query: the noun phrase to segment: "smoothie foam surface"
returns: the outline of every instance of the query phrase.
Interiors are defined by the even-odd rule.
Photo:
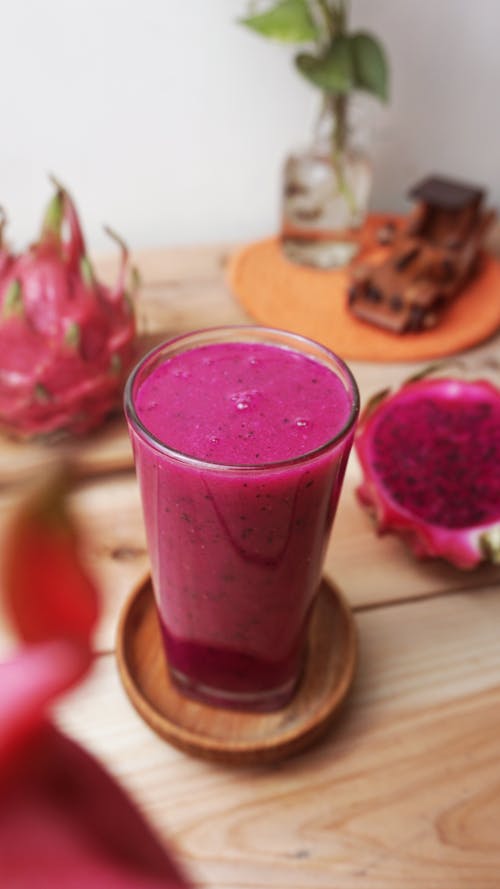
[[[172,356],[163,361],[140,386],[135,396],[136,410],[141,421],[150,434],[170,448],[192,457],[214,463],[242,466],[277,462],[296,458],[323,446],[340,432],[348,422],[350,413],[350,398],[340,379],[325,365],[298,352],[275,345],[231,342],[205,345]]]

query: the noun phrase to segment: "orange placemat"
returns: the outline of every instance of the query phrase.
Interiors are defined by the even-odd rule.
[[[350,280],[348,269],[321,270],[292,263],[283,254],[278,238],[271,238],[247,245],[232,256],[228,270],[229,285],[234,295],[251,316],[260,323],[299,333],[317,340],[347,359],[389,362],[431,359],[453,354],[478,344],[500,329],[500,262],[489,255],[485,256],[480,273],[452,302],[435,328],[419,333],[396,334],[382,330],[356,319],[349,311],[346,296]],[[366,244],[367,231],[371,235],[384,218],[372,216],[363,235]]]

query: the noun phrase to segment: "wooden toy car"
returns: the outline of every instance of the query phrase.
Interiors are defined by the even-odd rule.
[[[389,256],[379,264],[356,264],[353,268],[353,283],[349,290],[349,308],[360,319],[395,332],[417,331],[432,327],[438,322],[440,313],[478,269],[482,241],[496,214],[483,210],[484,190],[440,177],[429,177],[412,188],[408,195],[418,202],[402,231],[398,234],[395,228]]]

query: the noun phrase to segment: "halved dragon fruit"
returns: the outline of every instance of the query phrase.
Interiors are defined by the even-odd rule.
[[[125,287],[129,253],[122,241],[108,231],[121,245],[121,262],[117,283],[111,289],[97,281],[87,253],[76,209],[67,191],[56,182],[56,192],[47,209],[39,241],[20,255],[11,254],[0,239],[0,427],[4,432],[23,438],[48,434],[63,430],[75,434],[82,434],[97,426],[119,403],[126,374],[134,357],[135,322],[131,298]]]
[[[360,501],[374,513],[379,533],[392,531],[404,537],[418,557],[434,556],[444,558],[460,568],[472,568],[485,559],[500,564],[500,389],[483,379],[474,381],[448,377],[410,381],[394,394],[384,392],[370,403],[360,421],[355,446],[363,472],[363,482],[357,491]]]

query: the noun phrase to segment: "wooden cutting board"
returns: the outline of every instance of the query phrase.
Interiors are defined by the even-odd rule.
[[[18,442],[5,438],[0,438],[0,485],[10,485],[29,480],[46,468],[64,459],[69,461],[76,471],[77,475],[90,476],[131,468],[133,464],[132,451],[129,443],[125,420],[119,415],[106,421],[100,430],[78,441],[70,441],[48,444],[33,442]]]

